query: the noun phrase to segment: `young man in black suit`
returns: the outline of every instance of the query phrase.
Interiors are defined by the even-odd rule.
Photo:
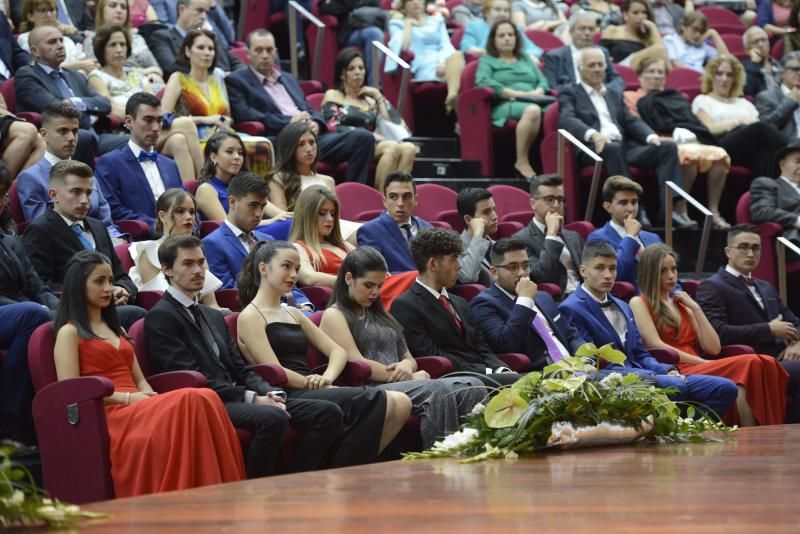
[[[440,355],[452,362],[453,371],[477,373],[477,377],[490,386],[513,383],[519,378],[491,351],[475,321],[468,303],[456,295],[448,293],[447,288],[456,285],[459,269],[458,257],[464,248],[460,237],[455,231],[438,228],[421,230],[411,242],[411,251],[419,273],[417,281],[409,290],[394,301],[390,312],[402,324],[409,351],[415,356]]]
[[[300,448],[296,452],[294,470],[310,470],[320,468],[327,451],[336,439],[342,422],[342,413],[334,403],[322,400],[285,399],[285,392],[269,384],[251,369],[241,356],[220,312],[197,302],[197,295],[205,280],[206,266],[201,240],[193,236],[170,236],[159,248],[158,254],[162,270],[170,285],[162,298],[147,315],[144,326],[148,351],[157,371],[196,370],[206,376],[208,386],[217,392],[224,404],[234,426],[246,429],[253,433],[246,460],[247,475],[251,478],[271,475],[274,471],[279,449],[290,424],[304,433]]]
[[[128,304],[135,300],[137,288],[125,271],[114,250],[111,239],[103,222],[86,215],[89,209],[94,182],[92,170],[88,165],[74,160],[66,160],[56,163],[50,170],[50,188],[48,192],[54,207],[34,219],[26,229],[23,238],[23,244],[26,252],[41,279],[54,291],[62,291],[63,281],[69,259],[80,250],[94,250],[105,255],[111,260],[114,276],[114,296],[121,323],[127,328],[147,313],[143,309]]]
[[[780,299],[778,292],[769,282],[753,278],[752,274],[760,262],[761,240],[757,226],[749,224],[735,225],[729,232],[725,252],[729,263],[699,285],[696,299],[719,336],[722,345],[739,344],[749,345],[759,354],[768,354],[778,358],[790,376],[787,395],[798,401],[798,390],[800,386],[800,319]],[[796,422],[799,414],[795,405],[787,414],[787,421]]]

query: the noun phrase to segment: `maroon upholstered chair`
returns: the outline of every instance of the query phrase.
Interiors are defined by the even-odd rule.
[[[630,67],[618,64],[613,65],[625,83],[625,91],[633,91],[637,90],[640,86],[639,82],[638,77],[635,70]]]
[[[34,331],[28,345],[28,362],[36,394],[33,403],[33,415],[42,462],[45,489],[54,497],[67,502],[79,504],[115,498],[110,472],[109,451],[109,438],[103,399],[114,392],[113,382],[104,377],[88,376],[58,381],[55,368],[54,355],[55,336],[52,321],[42,325]],[[206,379],[200,374],[192,371],[181,371],[152,376],[149,381],[153,388],[160,393],[183,387],[203,387]]]
[[[148,311],[152,309],[161,299],[164,293],[163,291],[149,290],[147,291],[138,291],[136,298],[136,305]]]
[[[200,224],[200,232],[202,238],[214,231],[222,225],[223,221],[204,220]]]
[[[636,295],[636,289],[634,285],[629,282],[617,281],[612,288],[611,293],[618,298],[625,301],[625,302],[629,302],[632,297]]]
[[[192,196],[196,196],[196,193],[198,188],[200,184],[198,180],[191,180],[184,182],[184,186],[187,192],[189,192]]]
[[[454,190],[437,184],[425,183],[417,186],[417,205],[414,212],[415,215],[429,222],[433,221],[440,220],[439,213],[455,210],[457,194]]]
[[[458,285],[448,290],[459,296],[468,302],[471,302],[473,298],[483,291],[487,288],[481,284],[475,283],[470,284],[464,284]]]
[[[119,220],[113,222],[120,230],[123,233],[129,234],[132,241],[138,241],[147,239],[151,236],[150,227],[146,222],[138,220]]]
[[[224,289],[219,289],[215,292],[215,296],[217,303],[220,307],[227,308],[234,312],[240,312],[242,307],[239,298],[239,292],[238,288],[226,288]]]
[[[504,221],[498,223],[497,232],[496,230],[495,238],[498,239],[510,237],[514,234],[525,227],[523,224],[515,221]]]
[[[525,33],[528,38],[545,52],[559,48],[564,47],[564,42],[552,32],[541,30],[526,29]]]
[[[353,182],[347,182],[336,185],[335,191],[340,201],[340,217],[345,220],[355,221],[364,220],[359,216],[367,211],[380,213],[384,210],[382,198],[382,194],[373,188],[361,183]]]
[[[363,386],[372,374],[372,369],[368,364],[362,361],[348,361],[344,369],[337,379],[334,381],[334,385],[343,386]],[[322,374],[327,367],[327,357],[320,352],[310,343],[306,355],[309,368],[314,373]],[[309,318],[315,325],[319,326],[323,314],[320,310],[311,314]]]
[[[728,49],[730,54],[734,55],[738,60],[743,60],[748,58],[748,54],[744,47],[742,36],[741,34],[730,33],[721,35],[721,38]]]
[[[318,311],[323,310],[326,308],[333,294],[333,289],[325,286],[306,286],[300,288],[309,300],[314,305],[314,309]]]
[[[129,251],[129,243],[122,243],[114,246],[114,250],[122,265],[125,271],[129,272],[135,265],[134,261]]]
[[[533,217],[535,211],[531,208],[530,201],[530,195],[528,191],[517,187],[505,185],[492,185],[486,189],[492,194],[498,215],[500,221],[507,221],[507,214],[523,212],[527,214],[527,222]]]
[[[671,70],[668,74],[665,83],[666,88],[675,89],[686,94],[691,102],[701,91],[701,81],[702,73],[689,68],[679,67]]]
[[[737,15],[730,10],[722,7],[710,6],[700,8],[697,10],[707,18],[709,27],[715,29],[721,34],[734,34],[740,36],[741,43],[741,36],[744,32],[746,28]],[[735,51],[730,50],[732,54]]]
[[[18,117],[34,124],[38,127],[40,126],[41,118],[40,113],[34,112],[17,112],[15,105],[15,81],[13,77],[8,79],[0,84],[0,92],[5,100],[8,111],[15,113]]]

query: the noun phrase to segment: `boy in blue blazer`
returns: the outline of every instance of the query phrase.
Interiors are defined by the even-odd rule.
[[[584,283],[558,307],[563,315],[578,331],[582,338],[599,346],[611,343],[617,349],[625,353],[627,357],[623,365],[609,364],[603,370],[627,373],[634,372],[649,378],[659,387],[676,389],[677,393],[671,395],[672,400],[696,402],[722,416],[736,399],[738,391],[736,384],[725,378],[701,375],[683,375],[672,365],[659,362],[645,348],[629,307],[625,302],[611,295],[610,291],[615,281],[617,261],[614,249],[608,243],[593,241],[584,247],[580,268]]]

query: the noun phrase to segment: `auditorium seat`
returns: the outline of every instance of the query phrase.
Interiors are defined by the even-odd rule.
[[[531,200],[529,191],[517,187],[505,185],[493,185],[486,188],[492,195],[494,200],[499,220],[503,222],[508,221],[516,221],[521,222],[525,219],[523,224],[527,224],[533,216],[535,212],[531,206]]]
[[[614,67],[624,82],[626,91],[636,91],[640,86],[638,76],[633,68],[624,65],[618,64],[614,64]]]
[[[361,183],[353,182],[347,182],[336,185],[335,191],[340,201],[340,218],[345,220],[354,221],[370,220],[372,217],[365,219],[361,215],[366,212],[377,212],[377,216],[384,210],[382,194],[373,188]]]
[[[414,215],[423,219],[429,222],[441,220],[439,215],[444,212],[456,210],[456,205],[457,193],[453,190],[447,187],[441,185],[429,183],[424,183],[416,186],[417,200],[417,205],[414,211]]]
[[[17,230],[19,235],[23,235],[25,227],[28,223],[24,220],[24,216],[18,191],[18,183],[16,178],[11,184],[7,192],[8,196],[8,206],[12,218],[17,225]]]
[[[695,97],[701,93],[701,79],[703,74],[692,69],[681,67],[671,69],[667,75],[664,87],[677,90],[686,95],[691,102]]]
[[[698,9],[707,19],[709,28],[715,29],[720,35],[725,34],[737,34],[740,36],[745,32],[745,26],[734,12],[726,8],[714,6],[706,6]]]
[[[556,49],[561,48],[565,46],[564,42],[552,32],[542,30],[526,29],[525,33],[528,38],[545,52]]]

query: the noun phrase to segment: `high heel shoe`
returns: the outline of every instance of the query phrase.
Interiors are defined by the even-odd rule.
[[[514,169],[515,177],[517,178],[526,180],[529,183],[537,176],[535,172],[531,175],[526,175],[519,171],[515,165]]]

